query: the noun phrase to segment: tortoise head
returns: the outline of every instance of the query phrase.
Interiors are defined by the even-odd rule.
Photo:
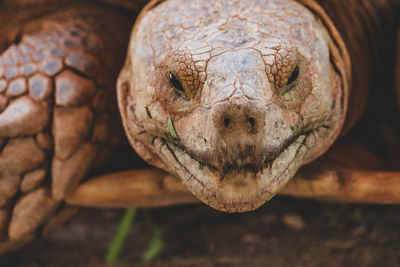
[[[125,129],[130,141],[138,153],[148,162],[177,174],[193,193],[203,201],[216,209],[232,212],[252,210],[264,203],[281,189],[301,166],[325,152],[338,136],[344,120],[346,105],[342,79],[335,67],[330,51],[330,35],[307,8],[297,2],[289,0],[239,1],[214,1],[212,6],[206,0],[151,2],[139,17],[132,34],[127,60],[118,80],[118,92],[119,104]]]

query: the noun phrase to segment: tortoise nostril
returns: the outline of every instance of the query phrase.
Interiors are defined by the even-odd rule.
[[[257,102],[254,103],[242,98],[236,98],[227,102],[218,103],[214,108],[213,106],[211,117],[213,126],[221,135],[229,139],[228,136],[235,138],[233,139],[241,138],[241,135],[250,135],[254,136],[264,131],[265,111],[264,105],[260,104]]]
[[[224,118],[224,121],[223,122],[226,129],[228,127],[230,123],[230,119],[228,118]]]
[[[253,117],[249,117],[251,118],[248,118],[249,123],[251,124],[251,125],[252,130],[255,126],[255,119]]]

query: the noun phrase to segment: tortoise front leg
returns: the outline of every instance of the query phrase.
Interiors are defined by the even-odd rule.
[[[385,164],[366,149],[362,144],[341,144],[336,146],[323,158],[301,169],[279,194],[300,197],[334,201],[340,201],[366,203],[400,204],[400,172],[379,171],[386,168]],[[72,205],[95,207],[150,207],[199,202],[200,201],[190,193],[179,179],[159,169],[141,169],[109,174],[93,178],[82,184],[67,196],[66,202]]]
[[[45,221],[55,214],[60,213],[63,206],[60,202],[68,191],[74,188],[89,171],[102,165],[123,138],[122,128],[116,106],[115,91],[115,81],[123,60],[132,20],[116,12],[99,7],[82,4],[77,7],[71,6],[58,11],[44,12],[38,17],[21,23],[20,36],[0,57],[0,210],[0,253],[17,247],[34,238]],[[63,218],[65,214],[61,213],[57,218]],[[49,220],[53,224],[58,220]]]
[[[195,196],[188,191],[178,179],[165,172],[158,169],[141,169],[106,175],[94,178],[78,186],[66,199],[67,204],[90,207],[155,207],[179,204],[184,204],[200,202]],[[400,172],[377,171],[346,168],[335,166],[325,165],[319,168],[312,167],[307,171],[301,172],[288,183],[279,194],[305,198],[312,198],[322,200],[331,201],[361,203],[400,204]]]
[[[178,178],[162,170],[153,168],[149,169],[139,169],[107,174],[92,178],[80,185],[66,197],[66,202],[71,205],[94,207],[155,207],[200,202],[186,187]]]

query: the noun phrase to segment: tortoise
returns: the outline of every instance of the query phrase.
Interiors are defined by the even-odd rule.
[[[242,212],[256,209],[278,193],[301,197],[341,201],[384,203],[400,203],[399,119],[394,84],[395,73],[400,74],[400,64],[395,67],[396,42],[399,2],[388,0],[339,1],[327,0],[276,0],[216,1],[154,0],[144,6],[144,1],[84,1],[6,0],[1,3],[0,58],[0,233],[0,253],[15,250],[62,223],[76,211],[76,206],[109,207],[149,207],[201,201],[218,210],[229,212]],[[137,157],[132,155],[129,143],[146,162],[156,167],[133,170]],[[377,135],[384,135],[383,141],[376,141]],[[367,146],[369,138],[373,139],[372,146]],[[130,37],[129,33],[140,10]]]

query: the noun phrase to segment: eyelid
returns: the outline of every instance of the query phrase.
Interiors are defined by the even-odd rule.
[[[169,74],[169,78],[171,85],[177,89],[178,90],[183,92],[184,90],[182,83],[171,71]]]
[[[284,95],[290,92],[294,89],[295,89],[297,83],[296,82],[298,79],[300,70],[298,65],[296,65],[296,66],[291,73],[287,80],[286,85],[282,87],[281,92],[282,95]]]
[[[169,72],[168,76],[170,84],[174,87],[175,91],[176,94],[185,99],[189,99],[189,98],[185,89],[183,86],[182,82],[180,80],[174,73],[170,72]]]
[[[291,73],[288,79],[287,84],[288,85],[289,85],[296,81],[299,75],[299,68],[297,64],[296,66],[292,72]]]

